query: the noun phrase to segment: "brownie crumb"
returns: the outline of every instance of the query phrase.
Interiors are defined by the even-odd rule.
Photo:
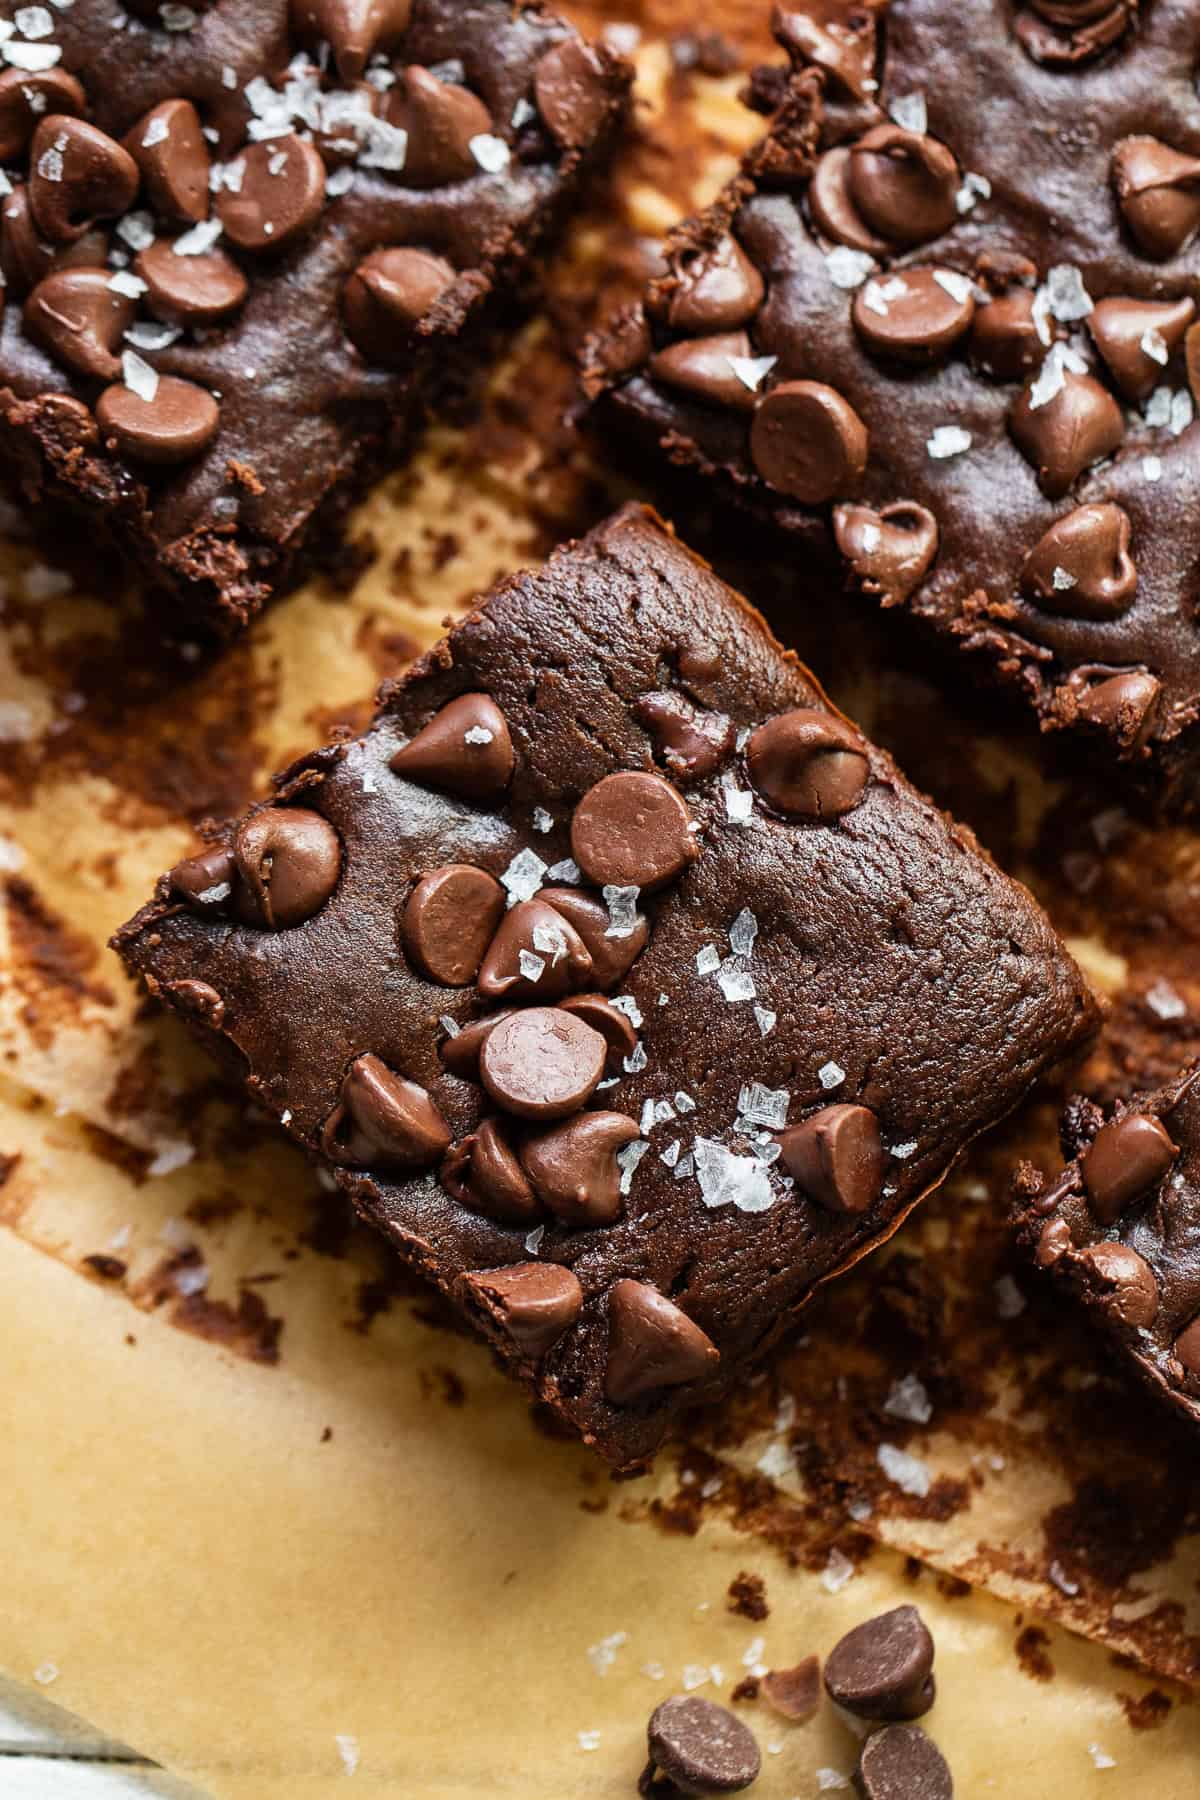
[[[1171,1698],[1160,1689],[1152,1688],[1140,1697],[1123,1694],[1117,1694],[1131,1728],[1140,1731],[1157,1729],[1165,1723],[1172,1706]]]
[[[1050,1641],[1048,1634],[1036,1625],[1028,1625],[1017,1636],[1015,1647],[1018,1660],[1024,1673],[1033,1679],[1044,1682],[1052,1680],[1055,1674],[1055,1668],[1047,1652]]]
[[[108,1255],[98,1253],[85,1256],[82,1263],[102,1279],[113,1281],[122,1279],[126,1272],[127,1264],[121,1259]]]
[[[760,1680],[756,1677],[749,1675],[740,1680],[731,1692],[730,1699],[735,1702],[752,1702],[758,1699],[760,1688]]]
[[[729,1585],[727,1600],[728,1609],[735,1614],[759,1623],[767,1618],[770,1611],[766,1596],[765,1580],[759,1575],[742,1570]]]

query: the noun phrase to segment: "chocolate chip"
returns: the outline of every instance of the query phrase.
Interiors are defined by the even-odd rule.
[[[463,180],[480,170],[471,149],[472,139],[492,132],[492,118],[485,104],[465,86],[440,80],[423,67],[412,65],[402,70],[387,96],[384,108],[386,121],[409,134],[402,178],[406,186],[433,187]]]
[[[732,722],[726,715],[702,709],[679,692],[668,690],[642,694],[633,704],[634,715],[650,732],[671,774],[681,781],[700,780],[714,774],[734,749],[735,733]]]
[[[925,365],[946,356],[970,328],[977,308],[969,279],[956,271],[929,267],[906,267],[882,279],[872,279],[858,289],[852,308],[853,323],[867,347],[877,354],[910,364]]]
[[[877,511],[865,505],[843,504],[833,508],[834,539],[863,591],[893,603],[907,598],[921,583],[935,559],[940,537],[936,520],[929,510],[913,502],[895,501]]]
[[[855,1775],[856,1790],[861,1800],[953,1800],[953,1782],[948,1765],[938,1748],[919,1726],[895,1724],[871,1735],[863,1745]]]
[[[904,1604],[859,1625],[840,1639],[825,1662],[825,1688],[834,1702],[861,1719],[891,1721],[917,1719],[934,1704],[935,1686],[933,1675],[934,1641],[915,1606]]]
[[[1163,364],[1179,350],[1195,314],[1195,302],[1188,296],[1172,302],[1154,302],[1114,297],[1098,302],[1086,319],[1087,328],[1116,385],[1127,399],[1139,404],[1147,399],[1162,378]]]
[[[582,940],[591,958],[593,984],[600,989],[609,990],[618,984],[641,953],[649,939],[649,921],[643,913],[635,913],[632,929],[619,935],[611,935],[612,920],[606,907],[599,901],[572,888],[542,889],[540,897],[571,924]]]
[[[448,1071],[462,1079],[480,1081],[479,1059],[484,1041],[494,1028],[513,1013],[511,1008],[491,1013],[468,1024],[444,1040],[441,1046],[441,1058]]]
[[[1190,1323],[1174,1342],[1172,1353],[1174,1357],[1181,1365],[1185,1376],[1193,1376],[1200,1375],[1200,1317]]]
[[[868,7],[830,7],[827,0],[810,0],[810,4],[779,9],[773,29],[778,37],[812,65],[825,71],[837,88],[859,101],[875,97],[876,26],[874,10]]]
[[[775,1712],[794,1723],[805,1723],[815,1716],[820,1704],[821,1685],[819,1659],[814,1655],[810,1655],[791,1668],[770,1671],[761,1678],[761,1689],[764,1697]]]
[[[35,131],[30,153],[29,205],[40,235],[56,244],[76,241],[100,219],[121,216],[132,204],[140,185],[137,163],[119,143],[81,118],[58,114],[43,117]]]
[[[236,159],[242,166],[241,181],[236,189],[224,186],[216,199],[216,209],[225,234],[236,247],[248,252],[279,251],[309,229],[320,214],[325,200],[325,169],[315,145],[292,133],[243,146]]]
[[[427,1167],[438,1160],[449,1146],[451,1133],[425,1088],[392,1072],[375,1054],[362,1054],[350,1066],[342,1082],[340,1103],[321,1129],[321,1143],[325,1154],[338,1163],[356,1167],[409,1170]]]
[[[71,268],[52,273],[39,281],[24,303],[23,322],[30,336],[64,365],[92,378],[111,381],[120,373],[121,364],[116,351],[136,314],[136,301],[112,288],[110,271],[98,268]]]
[[[0,74],[0,162],[12,162],[23,152],[39,119],[47,115],[82,116],[87,109],[86,94],[77,79],[62,67],[32,73],[11,67]]]
[[[606,68],[597,50],[573,34],[550,50],[539,60],[534,73],[534,93],[539,113],[552,134],[564,146],[571,148],[590,142],[603,121],[611,102]]]
[[[1137,0],[1090,0],[1087,19],[1080,22],[1064,20],[1048,22],[1049,7],[1036,0],[1031,0],[1032,10],[1017,17],[1014,28],[1018,39],[1025,51],[1035,62],[1051,68],[1069,68],[1090,60],[1117,42],[1128,30],[1136,10]],[[1082,14],[1084,5],[1074,8],[1064,3],[1052,10]]]
[[[506,719],[494,701],[485,693],[465,693],[447,704],[405,745],[392,756],[389,767],[403,778],[464,798],[480,801],[498,798],[508,787],[516,760]]]
[[[378,116],[384,93],[366,80],[350,84],[339,91],[336,103],[322,109],[321,122],[314,131],[313,138],[328,173],[353,164],[368,145],[371,129],[370,121]]]
[[[360,351],[370,360],[385,363],[411,356],[410,332],[455,279],[455,271],[447,261],[431,252],[408,246],[373,251],[358,264],[343,288],[342,304],[347,333]]]
[[[411,13],[411,0],[291,0],[291,17],[294,29],[304,38],[328,42],[333,51],[339,74],[344,82],[351,83],[359,80],[374,52],[388,47],[407,29]]]
[[[487,1035],[478,1060],[483,1084],[501,1107],[520,1117],[545,1122],[566,1117],[580,1110],[588,1102],[603,1074],[608,1049],[603,1037],[578,1017],[559,1009],[537,1007],[513,1013]]]
[[[1050,1267],[1060,1261],[1072,1249],[1072,1240],[1069,1226],[1062,1217],[1047,1220],[1040,1234],[1035,1259],[1038,1267]]]
[[[1189,388],[1191,392],[1194,406],[1200,409],[1200,323],[1188,329],[1185,340],[1185,358]]]
[[[0,216],[0,269],[4,274],[5,297],[10,300],[21,298],[56,266],[56,248],[44,243],[38,235],[29,207],[27,184],[16,183],[11,194],[4,199]],[[106,264],[106,254],[95,259],[98,265]]]
[[[761,1765],[759,1749],[749,1728],[726,1708],[696,1695],[675,1696],[658,1705],[648,1724],[648,1753],[650,1761],[638,1789],[644,1795],[655,1792],[652,1782],[656,1773],[670,1785],[667,1790],[691,1796],[709,1796],[742,1791],[757,1778]]]
[[[831,1213],[863,1213],[878,1201],[882,1182],[883,1153],[878,1123],[873,1112],[859,1104],[839,1104],[823,1109],[780,1136],[783,1160],[801,1190]]]
[[[172,890],[194,910],[202,914],[222,912],[231,899],[236,878],[236,866],[232,850],[223,845],[216,845],[192,857],[182,860],[173,867],[167,878]]]
[[[578,1279],[570,1269],[554,1263],[530,1262],[464,1275],[461,1284],[467,1295],[496,1328],[527,1360],[538,1362],[579,1317],[584,1295]]]
[[[219,992],[208,983],[197,979],[183,979],[165,984],[165,990],[176,1005],[200,1020],[212,1030],[218,1031],[223,1024],[226,1011],[225,1003]]]
[[[416,884],[406,904],[400,926],[404,948],[409,958],[428,979],[453,988],[473,982],[505,908],[506,896],[499,882],[485,871],[471,865],[451,864],[427,874]]]
[[[802,708],[776,716],[753,732],[746,747],[748,773],[756,791],[771,806],[785,815],[825,820],[839,817],[853,809],[862,798],[871,771],[862,737],[854,728],[834,714],[816,709]]]
[[[847,401],[827,384],[807,380],[786,382],[769,391],[757,405],[751,428],[750,446],[752,460],[759,475],[777,491],[810,505],[819,505],[852,487],[866,468],[869,435],[863,422]]]
[[[1157,723],[1162,684],[1146,670],[1131,669],[1110,676],[1085,688],[1078,701],[1079,716],[1086,722],[1096,726],[1113,736],[1127,755],[1141,750],[1152,734]]]
[[[1119,141],[1113,150],[1112,173],[1122,217],[1139,248],[1147,255],[1160,261],[1177,255],[1187,247],[1200,224],[1200,158],[1180,153],[1152,136],[1132,136]]]
[[[215,249],[195,255],[177,255],[170,240],[159,238],[136,255],[133,271],[147,284],[147,307],[158,319],[183,326],[203,326],[217,323],[237,311],[246,299],[248,280],[235,262],[221,250]]]
[[[187,226],[208,218],[210,158],[199,115],[190,100],[177,98],[164,101],[145,114],[123,139],[125,147],[137,162],[151,202],[158,213],[172,222]]]
[[[762,276],[731,234],[726,233],[710,246],[691,254],[681,267],[667,310],[668,323],[675,331],[702,334],[729,330],[749,323],[764,302],[765,286]]]
[[[1043,338],[1034,309],[1035,294],[1026,287],[1014,287],[976,308],[968,348],[969,359],[977,369],[1002,381],[1017,381],[1041,365],[1049,345]],[[1047,329],[1058,331],[1051,320]]]
[[[633,1055],[637,1044],[636,1032],[628,1015],[600,994],[578,994],[562,1001],[561,1007],[582,1019],[605,1038],[608,1049],[606,1072],[611,1075],[620,1075],[625,1057]]]
[[[1158,1185],[1172,1166],[1178,1151],[1160,1120],[1150,1114],[1127,1112],[1103,1126],[1081,1158],[1080,1166],[1093,1214],[1105,1225],[1113,1224],[1130,1203]]]
[[[835,242],[874,256],[884,256],[890,248],[889,242],[870,229],[857,210],[849,186],[851,152],[847,146],[839,146],[827,151],[816,164],[807,193],[808,205],[818,229]]]
[[[1053,523],[1030,553],[1022,569],[1021,586],[1024,596],[1043,610],[1071,617],[1105,620],[1118,617],[1132,605],[1137,585],[1137,572],[1129,552],[1131,526],[1127,513],[1112,502],[1080,506]]]
[[[590,788],[576,806],[571,823],[571,846],[574,859],[586,877],[597,885],[631,886],[651,891],[676,878],[699,856],[688,810],[677,790],[661,776],[650,772],[624,771],[605,777]]]
[[[881,124],[866,132],[851,148],[848,187],[853,203],[868,227],[893,243],[909,245],[925,242],[946,230],[957,219],[956,198],[960,180],[957,162],[947,147],[931,137],[907,131],[894,124]]]
[[[1130,1247],[1120,1242],[1104,1241],[1078,1252],[1077,1263],[1100,1288],[1104,1309],[1118,1321],[1132,1328],[1146,1328],[1153,1322],[1158,1310],[1159,1298],[1156,1278],[1146,1261]]]
[[[592,983],[592,960],[584,943],[567,919],[539,897],[515,905],[503,918],[487,948],[479,971],[478,986],[481,996],[489,1000],[536,1001],[549,1006],[572,991]]]
[[[269,806],[254,813],[241,824],[232,843],[238,878],[235,890],[236,911],[243,922],[275,930],[297,926],[322,908],[336,886],[341,867],[341,847],[336,831],[324,817],[313,811],[297,807]]]
[[[710,404],[750,412],[756,404],[755,391],[736,374],[735,361],[752,359],[754,354],[750,340],[743,330],[684,340],[670,344],[650,358],[649,371],[654,378]]]
[[[674,1303],[648,1284],[627,1279],[616,1282],[609,1297],[610,1337],[605,1382],[606,1397],[616,1406],[629,1406],[657,1390],[679,1387],[715,1373],[721,1355],[706,1334]]]
[[[1036,470],[1042,491],[1051,499],[1062,497],[1082,473],[1117,450],[1123,437],[1124,423],[1120,408],[1105,388],[1093,378],[1067,370],[1062,371],[1061,385],[1051,397],[1039,402],[1038,381],[1028,386],[1014,404],[1009,415],[1009,426],[1016,444]]]
[[[442,1165],[441,1176],[442,1184],[452,1197],[472,1210],[504,1223],[531,1224],[541,1217],[541,1210],[530,1183],[500,1121],[488,1118],[476,1130],[451,1149]]]
[[[219,406],[211,394],[197,383],[169,376],[159,376],[152,399],[147,399],[121,383],[106,388],[96,403],[96,420],[104,435],[115,440],[121,450],[133,459],[156,466],[172,465],[193,458],[213,440],[219,424]]]
[[[569,1226],[592,1227],[613,1223],[621,1214],[620,1170],[615,1153],[639,1136],[638,1121],[616,1112],[583,1112],[527,1140],[521,1150],[521,1162],[540,1201],[559,1219]]]

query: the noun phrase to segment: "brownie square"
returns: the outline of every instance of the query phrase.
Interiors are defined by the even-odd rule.
[[[1119,1361],[1192,1422],[1200,1423],[1200,1064],[1194,1064],[1161,1089],[1138,1094],[1108,1112],[1084,1098],[1071,1101],[1062,1118],[1062,1137],[1070,1164],[1052,1181],[1023,1164],[1016,1178],[1018,1235],[1038,1268],[1098,1327]]]
[[[841,715],[755,612],[646,509],[631,505],[534,572],[509,578],[394,686],[364,737],[315,751],[278,778],[278,795],[160,880],[156,896],[114,940],[129,969],[234,1060],[254,1098],[331,1166],[363,1215],[470,1316],[529,1387],[622,1471],[642,1467],[685,1407],[720,1395],[780,1335],[815,1289],[889,1235],[977,1134],[1006,1113],[1045,1069],[1082,1047],[1097,1019],[1085,982],[1038,906]]]
[[[631,71],[542,7],[499,0],[392,0],[369,6],[295,0],[222,0],[194,6],[78,0],[70,6],[19,8],[0,42],[0,260],[7,302],[0,339],[0,457],[44,518],[50,502],[116,544],[193,624],[234,631],[302,567],[302,553],[332,541],[347,507],[376,472],[405,456],[424,417],[459,405],[496,338],[502,303],[623,117]]]
[[[1200,502],[1200,334],[1195,236],[1200,224],[1200,149],[1195,110],[1195,7],[1191,0],[1087,4],[922,0],[836,5],[778,10],[775,25],[791,67],[758,72],[751,97],[774,112],[770,132],[714,207],[678,228],[644,302],[589,345],[585,373],[605,419],[626,426],[659,465],[681,466],[788,535],[820,601],[844,586],[922,621],[950,658],[1013,689],[1044,730],[1123,765],[1147,789],[1179,806],[1195,803],[1200,762],[1200,637],[1196,631],[1196,517]]]

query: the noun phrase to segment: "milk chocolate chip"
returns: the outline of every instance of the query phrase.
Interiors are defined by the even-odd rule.
[[[868,226],[892,243],[910,245],[924,242],[947,230],[957,217],[956,200],[960,177],[956,160],[945,146],[932,137],[911,132],[891,123],[878,125],[865,133],[852,147],[847,185],[855,207]]]
[[[375,1054],[363,1054],[352,1063],[343,1080],[340,1104],[322,1127],[321,1140],[324,1151],[333,1161],[357,1167],[409,1170],[427,1167],[439,1160],[449,1146],[451,1133],[425,1088],[394,1073]]]
[[[939,540],[938,525],[932,513],[922,506],[906,501],[893,501],[878,511],[864,505],[843,504],[833,508],[834,537],[863,591],[881,596],[887,602],[898,602],[908,597],[920,584],[935,559]]]
[[[856,1789],[861,1800],[953,1800],[953,1782],[948,1765],[938,1748],[918,1725],[892,1724],[868,1737],[862,1748],[855,1776]]]
[[[605,66],[598,51],[573,34],[550,50],[540,60],[534,72],[534,92],[538,110],[553,136],[567,148],[588,143],[602,122],[610,104]]]
[[[361,78],[369,60],[376,50],[386,50],[406,31],[411,13],[411,0],[291,0],[291,16],[294,27],[303,38],[328,41],[333,51],[339,74],[344,82],[353,83]]]
[[[1112,1225],[1130,1203],[1155,1188],[1172,1166],[1178,1151],[1160,1120],[1152,1115],[1128,1111],[1102,1127],[1079,1162],[1093,1213],[1104,1225]]]
[[[616,1282],[609,1297],[610,1335],[604,1393],[615,1406],[629,1406],[657,1390],[681,1386],[715,1373],[721,1357],[713,1342],[677,1305],[646,1283],[628,1279]]]
[[[464,1275],[461,1282],[467,1296],[492,1324],[524,1357],[539,1362],[577,1319],[584,1299],[581,1285],[571,1270],[555,1263],[529,1262]]]
[[[698,855],[689,812],[677,790],[660,775],[639,771],[623,771],[604,778],[587,791],[576,807],[571,824],[572,856],[588,879],[598,885],[630,886],[652,891],[677,877]]]
[[[1080,1252],[1077,1261],[1101,1291],[1104,1306],[1118,1321],[1133,1328],[1148,1328],[1157,1314],[1159,1301],[1157,1280],[1146,1261],[1130,1247],[1119,1242],[1103,1241]]]
[[[30,336],[64,365],[86,376],[111,381],[120,373],[121,366],[117,351],[136,314],[136,301],[112,288],[110,271],[100,268],[69,268],[48,275],[41,279],[26,299],[23,310],[23,322]]]
[[[839,1213],[866,1212],[878,1200],[882,1183],[883,1153],[877,1118],[867,1107],[851,1104],[838,1104],[824,1109],[780,1135],[783,1160],[800,1189],[828,1210]]]
[[[216,435],[219,421],[219,406],[207,389],[194,382],[168,376],[159,376],[151,399],[120,383],[109,387],[101,395],[96,405],[96,420],[105,436],[114,439],[122,451],[133,459],[157,466],[170,465],[190,459],[206,447]]]
[[[408,133],[408,145],[401,177],[407,186],[432,187],[463,180],[480,170],[471,148],[472,139],[492,132],[492,119],[487,107],[472,91],[455,83],[441,81],[422,66],[412,65],[404,69],[386,97],[384,112],[388,122]]]
[[[1161,260],[1176,256],[1187,247],[1200,224],[1200,158],[1180,153],[1152,136],[1132,136],[1119,141],[1113,152],[1112,173],[1122,217],[1139,248],[1149,257]]]
[[[561,1008],[582,1019],[604,1038],[608,1047],[606,1070],[609,1075],[620,1075],[623,1061],[634,1053],[637,1043],[636,1031],[628,1015],[601,994],[590,993],[574,995],[560,1002]]]
[[[33,133],[39,119],[47,115],[82,116],[88,108],[83,88],[73,75],[60,66],[43,71],[33,72],[10,68],[0,74],[0,162],[12,162],[21,154]]]
[[[216,248],[193,256],[177,254],[170,239],[158,238],[135,257],[134,271],[147,285],[147,307],[158,319],[185,327],[210,325],[225,319],[238,310],[246,298],[248,283],[241,269],[225,252]]]
[[[506,790],[512,776],[515,758],[507,723],[498,706],[485,694],[470,692],[448,703],[405,745],[392,756],[389,767],[404,778],[467,799],[479,801],[496,799]]]
[[[1064,496],[1079,476],[1096,463],[1113,454],[1123,440],[1124,424],[1120,408],[1105,388],[1091,376],[1064,369],[1059,387],[1048,399],[1041,396],[1040,379],[1029,386],[1018,399],[1010,412],[1010,430],[1019,448],[1036,470],[1043,493],[1052,499]]]
[[[677,285],[668,305],[667,319],[673,330],[701,334],[725,331],[747,324],[756,314],[764,299],[765,287],[762,276],[731,234],[726,233],[712,245],[693,253],[679,271]]]
[[[325,167],[315,145],[294,133],[244,145],[237,155],[243,172],[238,188],[223,187],[215,203],[226,236],[237,248],[250,252],[267,252],[282,249],[308,230],[318,218],[325,201]]]
[[[1124,510],[1109,501],[1078,507],[1055,522],[1028,555],[1021,574],[1022,594],[1043,610],[1071,617],[1105,620],[1118,617],[1132,605],[1137,585],[1137,572],[1129,552],[1131,524]]]
[[[571,924],[582,940],[591,958],[593,984],[600,989],[611,989],[619,983],[645,947],[649,937],[649,922],[645,914],[638,912],[633,915],[632,928],[615,927],[607,909],[600,901],[573,888],[548,888],[541,891],[540,898]]]
[[[915,365],[929,364],[946,356],[971,327],[976,307],[971,281],[956,270],[928,267],[907,267],[888,276],[866,282],[858,290],[852,308],[853,323],[867,348],[880,356]]]
[[[816,709],[801,708],[778,716],[756,729],[746,746],[748,774],[756,790],[767,803],[785,815],[821,820],[836,819],[853,809],[862,799],[870,771],[863,739],[853,727],[833,714]]]
[[[688,393],[709,404],[750,412],[756,404],[755,390],[739,377],[735,365],[753,358],[753,348],[744,330],[676,341],[650,357],[649,372],[658,381]]]
[[[451,987],[467,985],[475,979],[486,951],[505,910],[505,893],[499,882],[485,871],[471,865],[449,864],[426,875],[415,886],[405,906],[401,928],[404,949],[417,968],[431,980]]]
[[[1098,301],[1086,320],[1087,328],[1115,383],[1126,398],[1140,405],[1163,379],[1163,366],[1176,354],[1195,315],[1195,302],[1188,296],[1172,302],[1154,302],[1118,297]]]
[[[481,1082],[501,1107],[517,1116],[537,1121],[554,1121],[579,1111],[589,1100],[603,1075],[607,1052],[606,1040],[583,1020],[563,1010],[538,1007],[514,1012],[487,1035],[479,1055]]]
[[[130,208],[139,188],[139,171],[136,162],[119,143],[82,118],[56,114],[44,117],[35,130],[30,153],[29,204],[40,235],[56,244],[73,242],[85,234],[99,219],[118,217]]]
[[[124,145],[138,165],[155,210],[172,222],[190,226],[208,218],[210,157],[197,110],[189,100],[178,98],[163,101],[146,114],[125,136]]]
[[[705,1797],[739,1792],[750,1786],[759,1774],[761,1763],[759,1750],[750,1729],[728,1709],[696,1695],[679,1695],[662,1702],[651,1716],[648,1728],[648,1765],[639,1782],[639,1793],[648,1797],[658,1793]]]
[[[472,1210],[501,1222],[529,1225],[541,1217],[541,1209],[515,1150],[509,1140],[506,1127],[499,1120],[487,1119],[475,1131],[450,1150],[442,1166],[441,1175],[442,1184],[452,1197]]]
[[[826,1689],[833,1701],[861,1719],[891,1721],[916,1719],[928,1711],[935,1701],[935,1685],[933,1675],[934,1641],[915,1606],[903,1605],[859,1625],[840,1639],[826,1660],[824,1675]]]
[[[592,960],[584,943],[568,920],[540,897],[520,903],[504,914],[483,958],[478,980],[479,994],[489,1000],[523,1001],[534,1000],[547,1005],[592,982]]]
[[[527,1140],[521,1149],[521,1162],[540,1201],[564,1224],[581,1227],[594,1227],[614,1222],[621,1215],[620,1174],[616,1153],[639,1136],[638,1122],[618,1112],[583,1112]]]
[[[750,447],[752,460],[759,475],[775,490],[809,505],[819,505],[852,487],[867,466],[868,431],[857,413],[836,390],[823,383],[805,380],[785,382],[770,390],[757,405],[751,428]]]
[[[701,708],[678,691],[666,690],[643,694],[634,703],[632,711],[654,738],[662,758],[673,776],[683,782],[703,779],[715,773],[733,750],[736,735],[731,721],[726,715]]]
[[[331,896],[341,871],[341,845],[334,827],[319,813],[298,807],[270,806],[261,809],[242,822],[234,838],[233,851],[238,879],[235,888],[236,911],[243,922],[276,930],[297,926],[315,914]]]
[[[347,333],[360,351],[372,361],[388,362],[412,353],[408,334],[455,279],[455,269],[441,257],[413,246],[372,251],[362,260],[346,282],[343,292],[343,309]]]

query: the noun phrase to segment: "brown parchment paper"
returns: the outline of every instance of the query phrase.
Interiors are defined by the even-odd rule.
[[[1200,1732],[1188,1689],[1200,1676],[1195,1449],[1107,1369],[1095,1345],[1010,1264],[999,1199],[1014,1156],[1054,1157],[1050,1099],[1014,1119],[887,1248],[818,1300],[804,1335],[646,1480],[614,1488],[577,1446],[549,1440],[514,1389],[226,1087],[173,1023],[141,1013],[104,943],[205,818],[238,810],[290,756],[368,714],[370,692],[490,580],[599,516],[619,494],[603,445],[585,454],[561,419],[572,388],[561,342],[644,267],[662,230],[723,179],[760,126],[735,100],[747,61],[767,50],[758,6],[698,17],[666,1],[618,19],[576,12],[637,50],[643,110],[611,193],[598,197],[470,433],[434,433],[417,465],[374,494],[354,526],[363,561],[287,600],[216,660],[199,645],[161,646],[132,604],[97,599],[17,541],[0,548],[0,1364],[0,1666],[19,1680],[55,1669],[50,1696],[222,1796],[377,1794],[631,1794],[650,1707],[684,1685],[723,1699],[756,1667],[789,1665],[880,1607],[915,1596],[937,1637],[940,1699],[929,1721],[965,1794],[1192,1793]],[[1104,1095],[1158,1078],[1200,1047],[1195,836],[1151,827],[1086,772],[1054,770],[984,701],[949,702],[910,643],[860,609],[803,614],[793,571],[760,546],[710,542],[709,521],[680,493],[676,516],[813,662],[833,693],[1038,891],[1113,1004],[1104,1040],[1081,1079]],[[799,1800],[853,1768],[854,1738],[830,1713],[794,1728],[751,1699],[744,1708],[764,1747],[763,1799]],[[724,1594],[743,1569],[764,1577],[771,1612],[761,1623],[729,1612]]]

